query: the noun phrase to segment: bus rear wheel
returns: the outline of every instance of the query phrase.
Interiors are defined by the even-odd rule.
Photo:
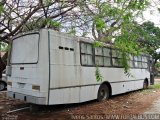
[[[144,80],[143,85],[143,89],[147,89],[148,87],[148,81],[146,80]]]
[[[107,85],[103,84],[102,84],[99,89],[98,91],[98,95],[97,98],[99,102],[102,101],[103,101],[109,98],[109,89]]]

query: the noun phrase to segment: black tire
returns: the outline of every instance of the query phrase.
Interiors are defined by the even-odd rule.
[[[0,81],[0,91],[4,90],[6,88],[6,84],[4,82]]]
[[[146,80],[144,80],[143,85],[143,89],[147,89],[148,87],[148,81]]]
[[[103,84],[102,84],[99,89],[98,91],[98,95],[97,98],[99,102],[102,101],[103,101],[109,98],[109,89],[107,85]]]

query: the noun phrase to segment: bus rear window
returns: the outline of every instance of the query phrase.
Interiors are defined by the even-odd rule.
[[[18,64],[22,63],[20,64],[31,63],[37,63],[38,61],[38,48],[39,34],[28,34],[17,38],[13,40],[12,46],[11,59],[11,63],[14,64]]]

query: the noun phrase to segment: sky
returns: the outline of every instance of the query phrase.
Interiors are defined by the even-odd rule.
[[[151,2],[151,6],[150,4],[149,8],[146,9],[143,13],[143,15],[144,19],[139,18],[137,19],[139,23],[142,23],[146,21],[150,21],[154,22],[155,26],[160,27],[160,12],[156,9],[159,8],[160,8],[160,0],[150,0]]]
[[[157,10],[157,7],[160,8],[160,0],[152,0],[151,7],[149,8],[143,13],[145,18],[146,19],[151,21],[154,22],[155,26],[160,27],[160,11]],[[158,53],[160,53],[160,48],[155,51]]]

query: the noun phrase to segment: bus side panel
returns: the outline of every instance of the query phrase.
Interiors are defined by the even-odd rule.
[[[92,100],[97,99],[97,95],[98,91],[100,85],[94,85],[90,86],[85,86],[80,88],[80,102],[83,102]]]
[[[50,31],[50,88],[59,88],[64,87],[75,86],[79,85],[79,79],[77,79],[77,75],[79,71],[78,72],[77,65],[77,59],[76,57],[80,55],[76,55],[77,53],[76,51],[77,47],[77,43],[74,37],[70,37],[62,35],[61,34],[63,33],[53,32],[55,31]]]
[[[98,82],[97,81],[95,76],[95,72],[96,68],[94,67],[84,66],[80,66],[80,57],[79,42],[75,40],[76,38],[65,35],[61,33],[56,32],[52,31],[54,32],[50,32],[50,62],[50,91],[49,104],[54,104],[73,103],[82,102],[90,100],[96,99],[97,97],[98,90],[101,83],[106,81],[110,83],[111,84],[112,94],[113,95],[127,92],[142,88],[143,86],[143,82],[146,77],[148,78],[149,73],[147,70],[143,69],[131,69],[131,75],[135,76],[133,77],[129,77],[124,74],[124,69],[122,68],[106,67],[99,67],[101,73],[103,77],[103,80]],[[72,101],[70,96],[72,96],[73,97]],[[72,95],[76,96],[74,98]]]
[[[66,88],[56,89],[50,90],[49,105],[58,104],[73,103],[77,103],[81,102],[78,100],[80,99],[79,96],[80,96],[79,93],[79,89],[81,88],[77,87],[72,87],[74,88]]]
[[[140,89],[144,88],[143,87],[143,82],[144,80],[143,79],[141,80],[135,81],[137,80],[133,81],[123,82],[111,83],[112,91],[112,95],[120,94],[123,93],[132,91]]]
[[[143,84],[144,80],[140,80],[142,81],[134,81],[134,90],[142,89],[143,88]]]
[[[86,86],[76,87],[66,88],[56,89],[50,90],[50,98],[49,96],[50,100],[49,105],[58,104],[74,103],[77,103],[84,102],[92,100],[97,99],[97,95],[99,87],[99,85],[95,85],[93,86]]]
[[[125,87],[125,92],[127,92],[132,91],[136,89],[135,86],[135,82],[137,81],[128,81],[130,82],[126,82]],[[143,81],[142,79],[141,81]]]

